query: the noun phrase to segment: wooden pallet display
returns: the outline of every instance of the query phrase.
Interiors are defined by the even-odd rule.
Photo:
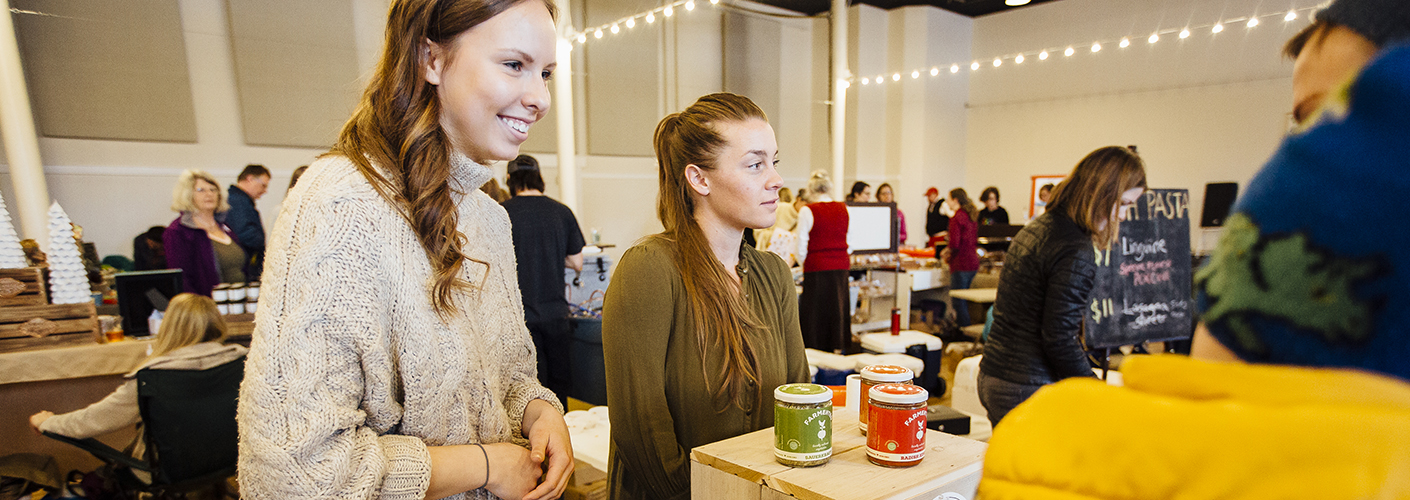
[[[0,307],[0,353],[52,348],[101,342],[101,334],[94,303],[78,304],[56,304]]]
[[[49,303],[49,297],[47,291],[47,268],[28,267],[16,269],[0,269],[0,307],[17,306],[45,305]]]

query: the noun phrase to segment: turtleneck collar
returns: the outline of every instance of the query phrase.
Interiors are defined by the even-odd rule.
[[[450,178],[456,182],[460,188],[467,192],[473,190],[478,189],[493,176],[492,170],[486,166],[478,163],[458,151],[452,150],[450,157]]]

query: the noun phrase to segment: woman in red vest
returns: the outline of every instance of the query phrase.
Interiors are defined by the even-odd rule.
[[[847,273],[850,267],[849,252],[846,240],[849,219],[846,205],[831,198],[832,181],[824,171],[815,171],[810,178],[807,189],[810,203],[799,211],[797,228],[798,236],[798,260],[803,263],[804,274],[803,289],[800,301],[800,321],[804,342],[807,347],[828,352],[845,352],[850,348],[850,327]]]

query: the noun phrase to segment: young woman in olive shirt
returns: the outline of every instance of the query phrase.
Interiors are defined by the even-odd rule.
[[[666,231],[648,237],[624,254],[605,299],[603,318],[603,340],[611,425],[610,496],[613,500],[690,498],[690,448],[773,426],[773,389],[782,384],[807,381],[809,376],[799,324],[796,292],[787,265],[777,256],[743,244],[743,230],[772,226],[782,179],[776,171],[777,142],[763,112],[745,97],[725,93],[706,95],[684,111],[667,116],[658,126],[654,139],[660,174],[658,215]]]

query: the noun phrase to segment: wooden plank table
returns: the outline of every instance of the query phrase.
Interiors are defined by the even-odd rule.
[[[692,499],[745,499],[778,500],[792,498],[812,500],[930,500],[946,493],[957,493],[966,499],[974,497],[987,444],[931,430],[927,431],[927,455],[919,465],[908,468],[887,468],[871,464],[866,457],[866,438],[858,431],[855,412],[839,409],[834,412],[833,458],[826,465],[807,468],[793,468],[777,463],[773,453],[773,428],[766,429],[696,448],[692,452]]]

